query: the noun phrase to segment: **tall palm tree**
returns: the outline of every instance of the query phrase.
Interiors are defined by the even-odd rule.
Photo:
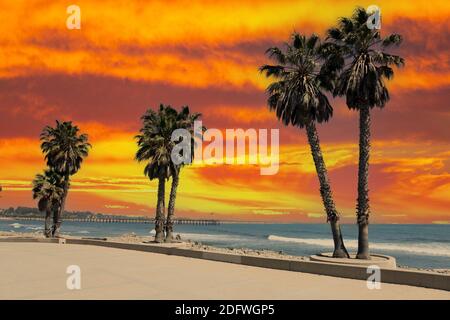
[[[368,240],[369,209],[368,182],[370,146],[370,109],[376,107],[383,108],[389,99],[389,93],[385,83],[385,79],[392,79],[394,72],[392,66],[400,67],[404,65],[404,59],[400,56],[387,53],[386,49],[392,46],[398,46],[402,41],[402,37],[398,34],[391,34],[386,37],[382,38],[379,30],[375,29],[371,30],[366,26],[369,15],[363,8],[357,7],[350,18],[340,18],[338,26],[328,30],[328,46],[329,58],[337,62],[334,66],[341,70],[334,93],[339,96],[345,96],[348,108],[359,111],[359,155],[357,211],[357,222],[359,227],[357,259],[370,259]]]
[[[174,173],[177,170],[171,160],[171,154],[173,146],[171,138],[177,115],[177,111],[167,105],[161,104],[157,113],[149,108],[142,117],[143,126],[140,130],[140,134],[136,136],[138,146],[138,150],[135,157],[138,162],[148,161],[143,172],[151,180],[158,179],[158,185],[157,202],[155,218],[155,242],[164,242],[165,205],[165,183]]]
[[[59,207],[63,194],[63,179],[55,170],[46,169],[43,174],[37,174],[32,183],[33,187],[32,189],[33,199],[38,199],[38,210],[45,213],[45,223],[44,234],[48,239],[52,234],[51,220],[55,215]]]
[[[333,89],[333,73],[329,71],[321,53],[321,39],[316,35],[307,37],[294,33],[290,43],[286,43],[284,49],[274,47],[267,50],[268,56],[275,60],[276,65],[264,65],[259,69],[268,77],[273,77],[277,79],[267,87],[268,96],[268,105],[270,109],[275,111],[278,118],[286,125],[291,125],[306,129],[307,136],[320,184],[320,192],[327,217],[330,223],[334,242],[333,257],[349,257],[343,241],[339,220],[340,216],[335,206],[326,167],[321,150],[315,123],[327,122],[332,115],[333,110],[325,93]]]
[[[79,128],[71,122],[64,122],[56,121],[56,125],[54,128],[50,126],[46,126],[43,130],[40,137],[41,141],[41,148],[49,167],[63,177],[63,193],[60,205],[55,215],[54,220],[53,236],[58,238],[60,231],[62,213],[64,212],[65,204],[70,184],[70,176],[73,175],[80,169],[83,159],[87,157],[91,146],[88,142],[88,135],[79,133]]]
[[[179,181],[180,171],[184,163],[180,165],[173,165],[174,168],[172,176],[172,181],[170,194],[168,207],[168,211],[166,223],[165,228],[166,233],[166,237],[165,241],[170,243],[173,239],[173,219],[175,212],[175,204],[177,192]],[[177,115],[173,130],[178,129],[184,129],[188,131],[190,135],[191,139],[190,143],[191,149],[191,155],[190,164],[194,158],[194,150],[196,142],[194,138],[194,122],[200,119],[201,115],[200,113],[195,113],[191,114],[188,106],[185,106],[181,108],[181,111]],[[203,131],[206,128],[202,128]]]

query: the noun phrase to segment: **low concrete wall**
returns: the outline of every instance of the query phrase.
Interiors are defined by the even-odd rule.
[[[59,243],[60,241],[59,239],[49,238],[36,238],[28,237],[30,238],[24,237],[8,237],[4,238],[0,237],[0,242],[30,242],[49,243]]]
[[[140,251],[179,256],[238,264],[250,266],[276,269],[330,276],[363,280],[367,280],[370,274],[367,273],[367,268],[363,266],[348,265],[311,261],[303,261],[257,257],[215,252],[210,252],[181,248],[177,248],[176,245],[168,244],[140,244],[122,243],[96,240],[78,239],[72,239],[68,238],[65,243],[70,244],[93,245],[120,249]],[[388,283],[431,288],[450,291],[450,275],[446,275],[423,271],[414,271],[397,269],[381,268],[381,283]],[[0,238],[0,242],[30,242],[59,243],[58,239],[10,238]]]

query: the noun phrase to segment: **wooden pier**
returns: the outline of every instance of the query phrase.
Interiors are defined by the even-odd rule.
[[[154,219],[136,218],[87,218],[83,219],[77,218],[63,218],[62,221],[86,222],[99,223],[133,223],[154,224]],[[175,219],[173,224],[182,225],[221,225],[220,221],[216,220],[200,219],[183,219]],[[45,219],[42,217],[8,217],[16,220],[29,221],[42,221]]]

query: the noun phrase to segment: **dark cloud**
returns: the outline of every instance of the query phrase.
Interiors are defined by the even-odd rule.
[[[390,33],[400,33],[403,37],[403,42],[400,47],[396,50],[397,52],[407,56],[416,57],[418,56],[430,58],[443,53],[447,52],[450,47],[450,26],[446,19],[416,19],[401,17],[395,17],[383,24],[382,35],[387,35]],[[446,62],[448,62],[448,54]]]
[[[372,110],[372,138],[377,140],[430,141],[450,142],[450,131],[448,128],[450,121],[450,111],[448,107],[448,102],[450,98],[450,91],[446,88],[427,90],[423,89],[413,90],[403,90],[391,91],[391,99],[383,109],[376,108]],[[329,123],[319,126],[319,131],[323,141],[357,141],[358,137],[358,112],[347,110],[344,99],[339,99],[334,102],[335,114]]]
[[[126,126],[131,130],[136,130],[139,125],[139,118],[147,108],[151,107],[155,108],[160,103],[166,103],[174,106],[189,105],[193,110],[204,113],[206,121],[210,113],[214,118],[214,107],[219,105],[259,107],[264,104],[264,92],[251,87],[239,89],[227,88],[208,88],[204,89],[181,87],[168,84],[142,82],[116,78],[85,75],[81,76],[49,75],[7,79],[0,79],[0,108],[2,115],[0,122],[0,136],[35,136],[44,125],[58,118],[70,119],[83,122],[92,121],[98,122],[111,126],[117,125],[121,127]]]

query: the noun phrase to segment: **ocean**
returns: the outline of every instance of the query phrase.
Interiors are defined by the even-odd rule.
[[[193,225],[175,225],[175,233],[180,234],[183,240],[191,240],[218,247],[235,248],[265,249],[282,252],[292,255],[307,256],[320,252],[331,251],[333,247],[330,228],[328,224],[273,224],[247,223],[224,223],[220,225],[197,226]],[[398,265],[422,268],[450,268],[450,225],[379,224],[371,224],[369,230],[371,252],[390,255],[396,257]],[[133,232],[138,235],[147,236],[153,231],[153,226],[149,224],[131,223],[105,223],[64,221],[62,225],[62,233],[75,236],[86,237],[101,237],[116,236]],[[30,232],[43,230],[43,221],[0,220],[0,231]],[[342,225],[345,243],[349,251],[355,251],[357,247],[357,225]]]

